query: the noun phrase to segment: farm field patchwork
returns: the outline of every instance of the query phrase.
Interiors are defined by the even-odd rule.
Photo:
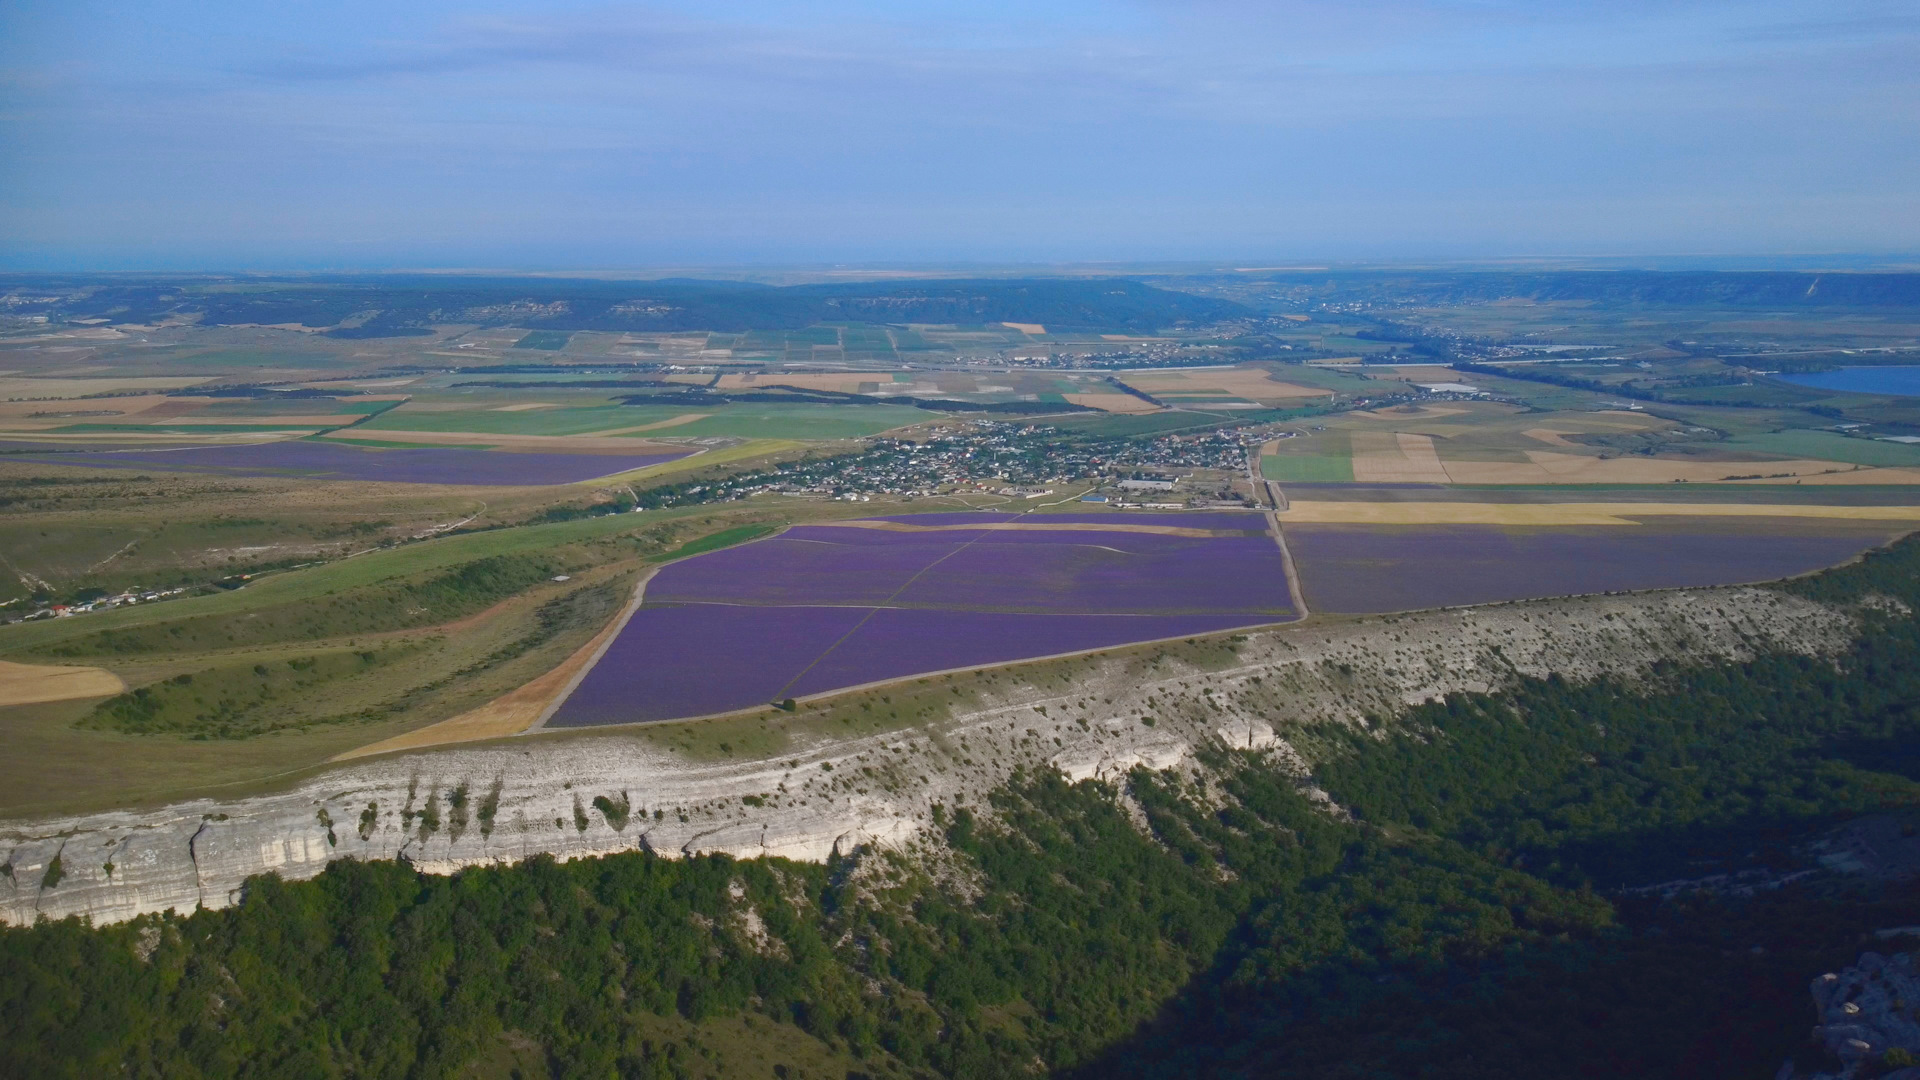
[[[1309,609],[1317,613],[1368,614],[1612,591],[1726,585],[1774,580],[1837,564],[1908,530],[1912,523],[1815,519],[1674,517],[1638,526],[1519,527],[1485,524],[1380,525],[1288,522],[1283,527]]]
[[[1267,367],[1201,368],[1122,372],[1117,377],[1128,386],[1166,401],[1202,404],[1239,401],[1262,404],[1281,402],[1295,404],[1304,399],[1327,397],[1332,391],[1284,380]]]
[[[177,471],[232,475],[300,475],[315,479],[479,486],[549,485],[571,483],[672,461],[691,454],[692,450],[648,454],[530,453],[499,452],[443,447],[390,449],[356,446],[340,442],[298,440],[256,444],[81,451],[26,459],[42,463],[107,468]]]
[[[1281,552],[1257,515],[1208,513],[1117,517],[962,513],[921,515],[862,523],[796,526],[781,535],[670,565],[649,584],[643,605],[547,726],[574,727],[707,715],[912,675],[1282,621],[1294,615]]]

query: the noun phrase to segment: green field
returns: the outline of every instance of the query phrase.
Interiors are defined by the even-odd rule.
[[[513,344],[515,348],[555,351],[564,349],[573,335],[569,332],[542,330],[536,330],[528,333]]]
[[[945,414],[934,411],[894,405],[836,405],[743,403],[725,406],[703,420],[663,430],[659,434],[675,436],[722,436],[801,440],[832,440],[864,437],[907,425],[928,422]],[[648,423],[681,415],[691,410],[667,406],[630,407],[625,411],[645,417],[633,423]]]
[[[512,412],[495,411],[490,400],[488,406],[455,412],[397,408],[356,427],[356,432],[401,431],[463,432],[510,435],[577,435],[660,423],[693,413],[704,414],[704,419],[657,430],[664,437],[718,436],[810,440],[860,438],[905,425],[928,421],[943,414],[907,406],[752,403],[695,407],[666,404],[630,406],[611,405]],[[639,432],[635,437],[646,437],[654,432]]]
[[[356,432],[373,432],[383,430],[421,431],[514,435],[576,435],[648,423],[647,419],[635,418],[634,411],[614,405],[507,412],[494,410],[495,399],[489,398],[484,405],[469,411],[429,411],[402,406],[356,427]]]
[[[171,364],[180,368],[258,367],[263,368],[306,369],[348,368],[352,366],[343,356],[325,352],[272,349],[232,349],[228,350],[215,350],[189,355],[173,354],[166,357]]]
[[[1725,448],[1759,453],[1778,454],[1786,457],[1836,461],[1869,466],[1920,466],[1920,446],[1849,437],[1835,432],[1799,429],[1735,437],[1717,445]]]
[[[735,527],[719,531],[689,542],[660,555],[652,557],[650,561],[664,562],[697,555],[747,542],[773,533],[779,527],[769,524],[755,524]]]
[[[1261,474],[1266,479],[1279,482],[1315,483],[1353,482],[1351,458],[1303,454],[1267,455],[1261,459]]]
[[[415,442],[405,442],[389,440],[350,438],[335,438],[321,440],[311,436],[306,441],[316,441],[335,442],[364,447],[392,449],[419,449],[423,444]],[[454,444],[436,443],[431,445],[441,449],[457,449],[488,450],[497,444],[484,442]]]
[[[242,618],[265,609],[324,599],[334,594],[442,570],[481,559],[535,552],[639,530],[650,524],[693,516],[706,508],[690,507],[637,514],[623,514],[451,536],[377,551],[305,569],[265,575],[241,589],[95,613],[80,618],[31,622],[0,628],[0,656],[53,647],[101,631],[131,629],[152,624],[210,616]]]

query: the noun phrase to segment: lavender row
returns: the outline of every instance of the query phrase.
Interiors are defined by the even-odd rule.
[[[999,664],[1022,659],[1230,629],[1274,620],[1246,615],[1127,616],[1022,614],[822,607],[751,608],[696,604],[649,606],[639,612],[547,724],[564,728],[663,720],[750,708],[786,697],[797,697],[939,670]]]
[[[771,605],[794,604],[841,604],[1056,613],[1286,613],[1291,611],[1283,562],[1277,546],[1264,534],[1201,538],[1130,533],[980,532],[904,533],[842,528],[799,527],[779,537],[680,563],[662,572],[648,588],[655,600]]]
[[[1834,565],[1887,538],[1855,529],[1837,529],[1831,533],[1741,531],[1662,529],[1657,525],[1582,530],[1560,529],[1519,530],[1490,526],[1435,526],[1289,525],[1284,528],[1310,611],[1337,613],[1375,613],[1637,589],[1715,586],[1773,580]]]

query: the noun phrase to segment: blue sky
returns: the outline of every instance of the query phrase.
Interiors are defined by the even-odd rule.
[[[1550,254],[1909,252],[1920,250],[1920,4],[1879,0],[1773,0],[1769,2],[1508,0],[866,2],[596,3],[252,0],[10,0],[0,13],[0,266],[62,268],[632,267],[667,264],[1010,261],[1375,259]]]

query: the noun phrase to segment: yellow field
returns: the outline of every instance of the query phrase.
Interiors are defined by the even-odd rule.
[[[541,402],[526,402],[495,407],[492,411],[511,412],[517,412],[562,407],[558,404]]]
[[[1043,335],[1047,333],[1045,326],[1041,324],[1004,322],[1001,325],[1029,335]]]
[[[1430,436],[1401,432],[1356,430],[1351,432],[1353,477],[1356,482],[1395,483],[1428,483],[1445,484],[1449,482],[1448,470],[1442,465]]]
[[[1920,506],[1829,506],[1825,505],[1625,502],[1547,503],[1379,502],[1305,501],[1296,499],[1281,515],[1282,523],[1409,525],[1452,524],[1515,526],[1629,526],[1643,524],[1633,519],[1650,517],[1785,518],[1861,521],[1920,522]]]
[[[118,676],[99,668],[31,665],[0,661],[0,706],[19,705],[108,696],[124,692],[126,686]]]
[[[1565,448],[1577,448],[1578,444],[1570,442],[1565,436],[1582,433],[1576,432],[1542,428],[1530,428],[1521,432],[1523,435],[1549,445]]]

